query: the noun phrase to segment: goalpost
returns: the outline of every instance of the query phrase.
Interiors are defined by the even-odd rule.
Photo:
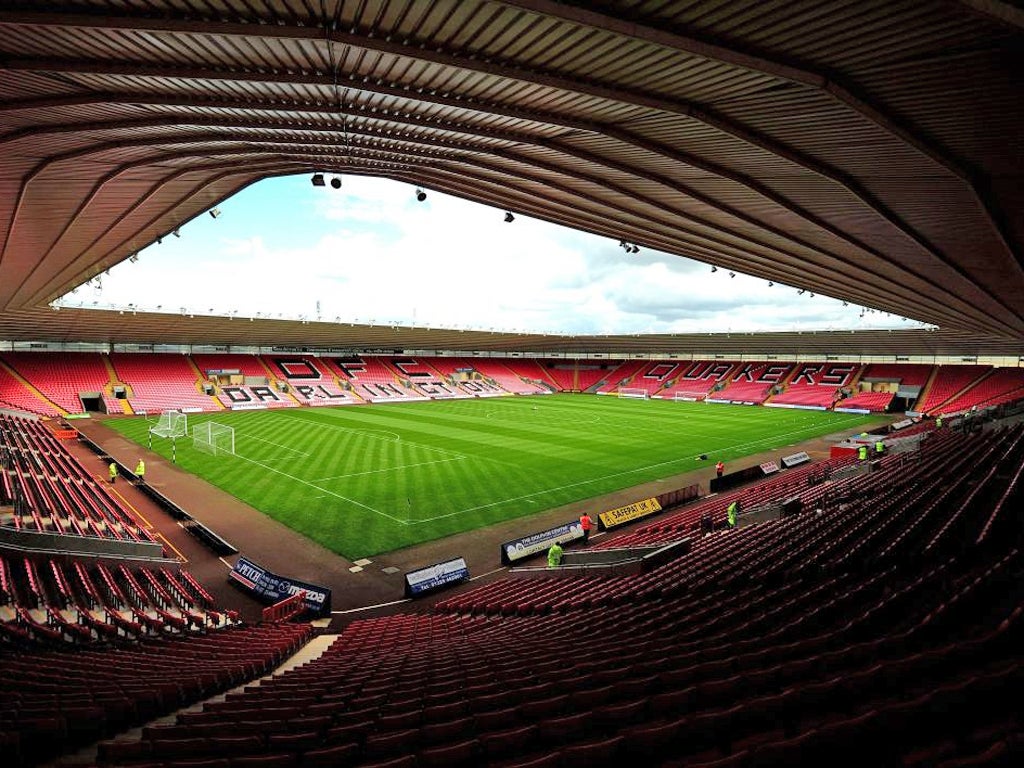
[[[649,399],[649,394],[646,389],[638,388],[618,388],[617,392],[618,398]]]
[[[233,428],[213,421],[209,421],[193,427],[193,447],[199,451],[213,455],[235,455],[235,433]]]
[[[176,463],[176,439],[180,437],[186,437],[188,433],[187,414],[174,410],[165,410],[161,414],[156,426],[150,428],[148,432],[148,448],[152,450],[153,435],[163,438],[170,438],[172,443],[172,463]]]

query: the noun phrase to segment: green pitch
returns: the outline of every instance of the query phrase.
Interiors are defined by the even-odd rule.
[[[189,415],[189,429],[207,419],[235,428],[235,455],[210,456],[193,449],[191,438],[177,440],[177,464],[350,560],[478,528],[706,466],[696,460],[704,452],[712,463],[785,447],[821,435],[854,428],[877,418],[826,412],[576,395],[553,395],[325,408],[302,408]],[[149,423],[143,417],[106,422],[135,442],[146,445]],[[153,438],[153,450],[170,457],[171,441]]]

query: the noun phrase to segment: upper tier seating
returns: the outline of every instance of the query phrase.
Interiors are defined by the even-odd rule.
[[[320,659],[177,717],[177,723],[147,727],[138,742],[101,744],[99,759],[104,764],[127,765],[152,760],[259,766],[534,766],[606,768],[623,765],[765,768],[800,765],[924,766],[983,753],[1020,732],[1020,714],[997,695],[1024,680],[1024,589],[1021,533],[1010,510],[1021,497],[1012,480],[1024,464],[1024,429],[1002,434],[930,436],[919,456],[890,456],[878,471],[836,482],[820,513],[812,512],[693,539],[690,553],[639,576],[569,576],[502,579],[444,599],[433,611],[354,621]],[[983,457],[992,470],[960,484],[974,457]],[[981,540],[995,502],[1008,495],[1000,522]]]
[[[110,357],[119,379],[131,387],[130,403],[135,412],[159,412],[164,410],[189,409],[204,411],[220,410],[215,398],[203,394],[197,387],[197,374],[185,355],[115,353]]]
[[[997,368],[989,375],[967,391],[944,404],[938,410],[944,414],[952,414],[967,411],[975,407],[991,406],[1024,398],[1024,368]]]
[[[992,366],[970,365],[939,365],[931,386],[921,402],[917,403],[916,410],[923,413],[931,413],[941,411],[945,402],[966,388],[990,370]]]
[[[861,392],[849,397],[836,402],[834,407],[837,409],[844,408],[864,409],[873,412],[885,412],[895,396],[894,392]]]
[[[109,413],[120,413],[121,409],[117,400],[106,393],[105,389],[109,382],[109,374],[100,355],[96,353],[67,352],[56,355],[44,355],[26,352],[8,352],[0,356],[11,367],[52,401],[69,413],[80,413],[85,411],[79,395],[83,392],[94,392],[100,394]]]
[[[831,407],[841,388],[854,381],[860,368],[859,364],[841,363],[805,363],[800,365],[783,392],[771,397],[770,404],[783,404],[827,408]]]
[[[682,364],[674,374],[674,383],[660,392],[660,397],[671,399],[678,395],[696,400],[703,400],[719,382],[727,380],[740,364],[732,361],[700,360]]]

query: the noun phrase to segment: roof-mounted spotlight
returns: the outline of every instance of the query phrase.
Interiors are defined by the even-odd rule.
[[[221,214],[220,209],[215,207],[209,211],[209,215],[214,219],[218,218]]]
[[[505,213],[504,220],[506,223],[510,223],[514,221],[515,217],[514,216],[511,212],[508,211]]]
[[[417,202],[422,202],[426,200],[427,194],[421,189],[417,189],[415,195]]]
[[[176,238],[180,238],[181,237],[179,229],[175,228],[172,232],[172,233]]]
[[[769,281],[768,283],[768,287],[772,287],[774,286],[774,282],[773,281]]]
[[[312,185],[316,187],[321,187],[325,186],[325,182],[324,177],[322,173],[316,173],[312,175],[311,181]]]
[[[713,265],[711,267],[711,273],[716,273],[717,271],[717,266]]]
[[[340,189],[342,185],[342,181],[340,177],[335,176],[330,180],[330,184],[333,189]]]
[[[731,271],[730,270],[729,275],[730,278],[734,278],[736,275],[736,273]]]
[[[805,289],[798,289],[798,295],[802,295],[805,293]]]
[[[635,245],[632,245],[629,252],[634,254],[639,252],[639,246]]]

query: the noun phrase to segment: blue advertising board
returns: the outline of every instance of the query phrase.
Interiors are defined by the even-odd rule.
[[[557,542],[561,544],[583,538],[583,531],[579,521],[575,520],[545,531],[532,534],[521,538],[506,542],[501,545],[501,559],[504,564],[510,564],[514,562],[548,550],[553,543]]]
[[[456,558],[451,560],[442,562],[406,573],[405,578],[406,585],[405,590],[407,596],[414,597],[424,594],[454,583],[469,580],[469,570],[463,558]]]
[[[329,615],[331,608],[331,590],[325,587],[278,575],[273,573],[244,557],[240,557],[229,574],[229,580],[268,604],[273,604],[300,592],[305,592],[305,602],[309,610],[319,616]]]

